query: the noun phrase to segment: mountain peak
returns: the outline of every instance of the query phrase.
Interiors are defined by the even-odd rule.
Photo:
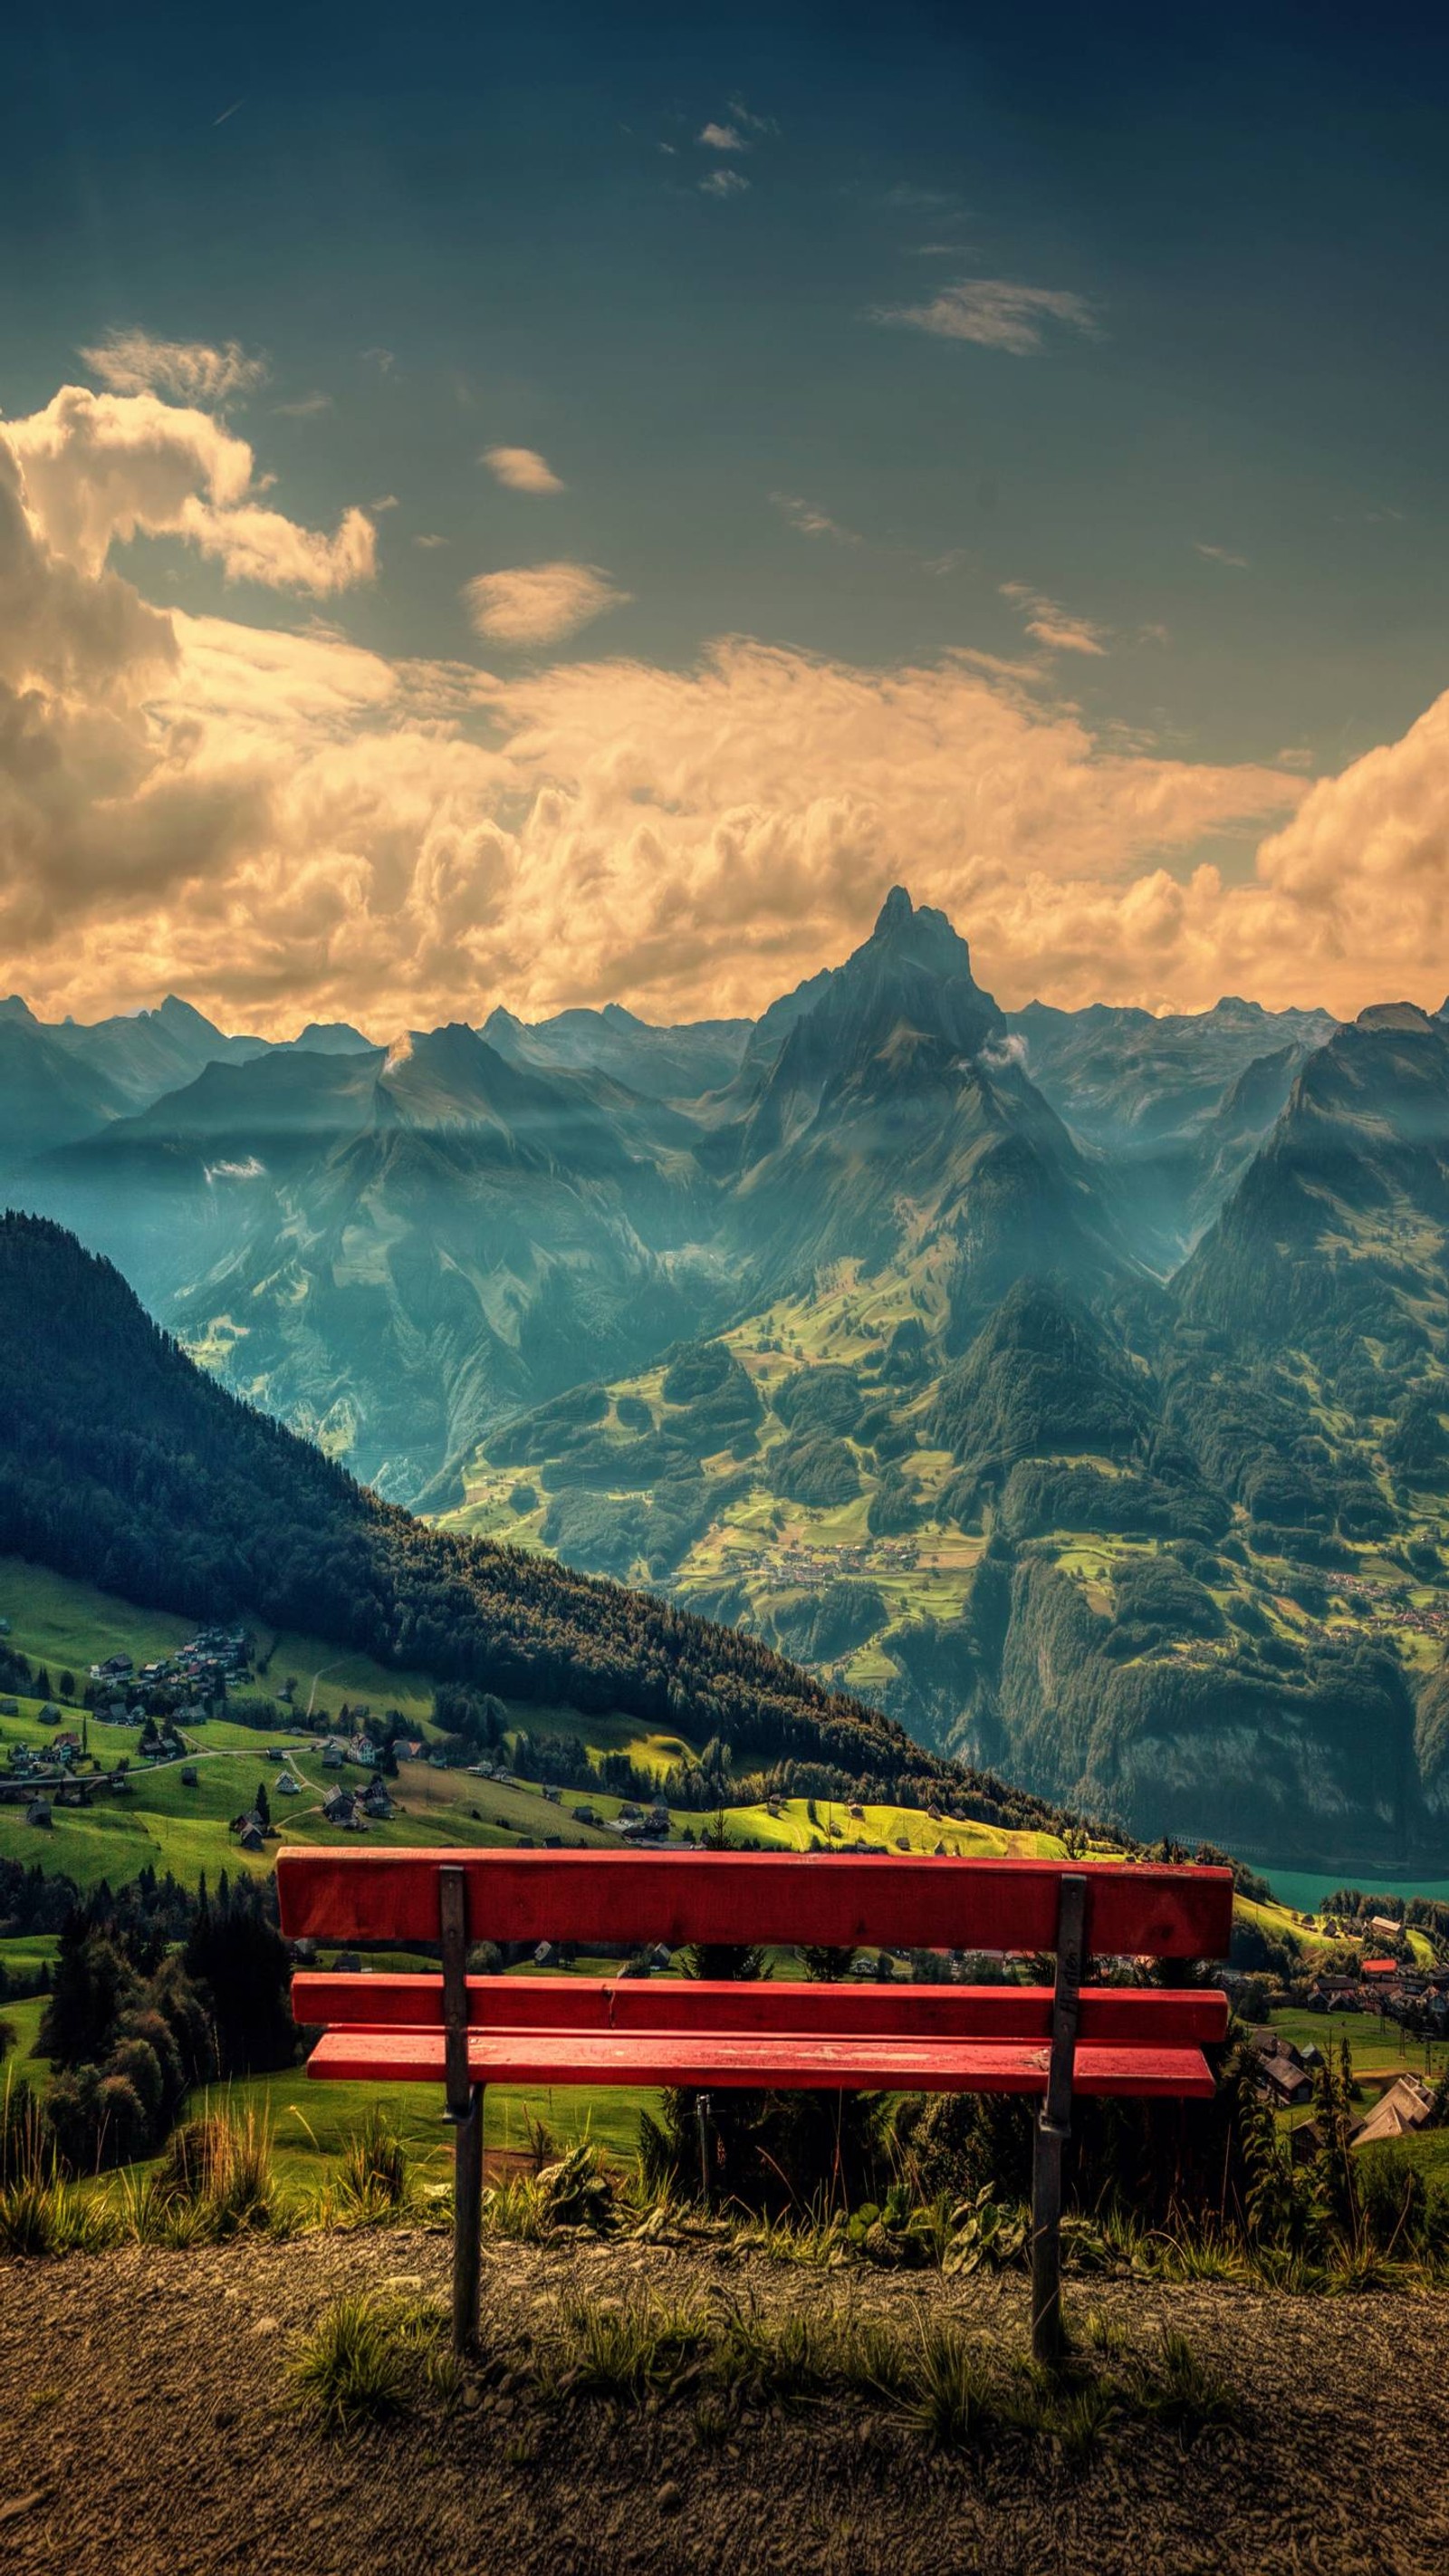
[[[888,893],[876,921],[872,935],[876,938],[886,937],[910,924],[914,917],[915,908],[908,890],[903,885],[895,885]]]
[[[860,956],[884,950],[934,974],[971,981],[970,949],[944,912],[926,905],[916,906],[905,886],[896,885],[889,891],[864,950],[855,952]]]
[[[1388,1031],[1413,1032],[1421,1033],[1432,1031],[1434,1024],[1428,1013],[1414,1003],[1403,1001],[1368,1006],[1358,1014],[1355,1024],[1357,1028],[1370,1033]]]

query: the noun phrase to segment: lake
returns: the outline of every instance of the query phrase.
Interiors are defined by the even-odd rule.
[[[1307,1871],[1290,1867],[1280,1869],[1255,1859],[1249,1866],[1269,1881],[1278,1899],[1298,1912],[1315,1913],[1326,1897],[1344,1887],[1359,1887],[1364,1893],[1449,1900],[1449,1877],[1393,1877],[1378,1873],[1342,1869],[1332,1873]]]

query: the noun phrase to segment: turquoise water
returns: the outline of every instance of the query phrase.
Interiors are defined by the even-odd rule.
[[[1315,1912],[1325,1897],[1343,1887],[1356,1887],[1367,1893],[1390,1894],[1406,1898],[1417,1896],[1442,1900],[1449,1899],[1449,1877],[1429,1878],[1400,1878],[1373,1871],[1343,1869],[1330,1873],[1275,1868],[1271,1864],[1255,1860],[1249,1865],[1269,1882],[1279,1900],[1298,1912]]]

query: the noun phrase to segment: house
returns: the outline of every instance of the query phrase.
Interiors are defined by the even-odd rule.
[[[300,1784],[289,1770],[284,1769],[278,1773],[273,1785],[277,1793],[289,1796],[300,1794]]]
[[[1386,2091],[1377,2104],[1351,2132],[1350,2143],[1353,2147],[1387,2141],[1413,2134],[1427,2125],[1433,2109],[1433,2094],[1425,2083],[1413,2073],[1403,2073]]]
[[[187,1764],[182,1767],[179,1777],[182,1785],[193,1788],[199,1785],[199,1775],[197,1767],[193,1764]]]
[[[591,1826],[597,1825],[598,1821],[597,1815],[591,1806],[581,1805],[573,1808],[571,1812],[573,1820]]]
[[[332,1790],[323,1802],[322,1813],[329,1823],[345,1825],[350,1823],[354,1807],[353,1795],[339,1785]]]
[[[53,1825],[52,1809],[49,1800],[39,1794],[28,1804],[26,1812],[27,1824],[48,1829]]]
[[[378,1750],[369,1737],[360,1733],[353,1736],[347,1745],[347,1757],[360,1766],[370,1768],[377,1764]]]
[[[381,1777],[375,1777],[368,1787],[361,1800],[362,1809],[369,1817],[380,1820],[390,1819],[394,1812],[393,1802]]]
[[[259,1853],[264,1850],[264,1836],[259,1822],[253,1815],[242,1821],[238,1836],[239,1848],[251,1853]]]
[[[324,1747],[321,1758],[323,1767],[330,1769],[339,1769],[343,1766],[345,1757],[342,1745],[330,1737]]]
[[[1276,2108],[1287,2108],[1308,2100],[1312,2093],[1312,2080],[1296,2049],[1272,2029],[1257,2029],[1251,2035],[1250,2046],[1255,2061],[1253,2072],[1259,2092]]]
[[[1403,1926],[1397,1919],[1377,1915],[1369,1918],[1368,1931],[1377,1942],[1391,1944],[1398,1942],[1403,1937]]]
[[[1380,1987],[1394,1982],[1399,1974],[1398,1963],[1391,1959],[1365,1959],[1361,1964],[1360,1977],[1365,1983]]]
[[[559,1960],[557,1945],[548,1941],[541,1941],[536,1945],[533,1955],[533,1964],[540,1969],[548,1969],[557,1967]]]

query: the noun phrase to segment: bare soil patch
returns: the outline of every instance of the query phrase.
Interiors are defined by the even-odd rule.
[[[1092,2576],[1159,2569],[1176,2576],[1436,2576],[1449,2562],[1449,2295],[1300,2298],[1213,2287],[1070,2282],[1068,2319],[1096,2308],[1146,2351],[1174,2330],[1242,2396],[1245,2427],[1183,2436],[1156,2425],[1112,2429],[1085,2467],[1021,2442],[934,2456],[882,2399],[751,2410],[704,2437],[689,2402],[626,2410],[594,2400],[546,2410],[531,2393],[471,2376],[454,2413],[427,2410],[344,2440],[319,2435],[294,2413],[283,2372],[288,2349],[343,2290],[446,2297],[449,2239],[431,2230],[383,2230],[179,2250],[139,2248],[0,2267],[0,2566],[90,2576],[220,2576],[231,2569],[315,2576],[598,2576],[782,2570],[894,2576]],[[752,2294],[770,2313],[845,2301],[901,2319],[947,2313],[1016,2356],[1027,2344],[1024,2283],[797,2269],[747,2253],[630,2244],[487,2248],[484,2316],[506,2338],[526,2336],[561,2293]]]

